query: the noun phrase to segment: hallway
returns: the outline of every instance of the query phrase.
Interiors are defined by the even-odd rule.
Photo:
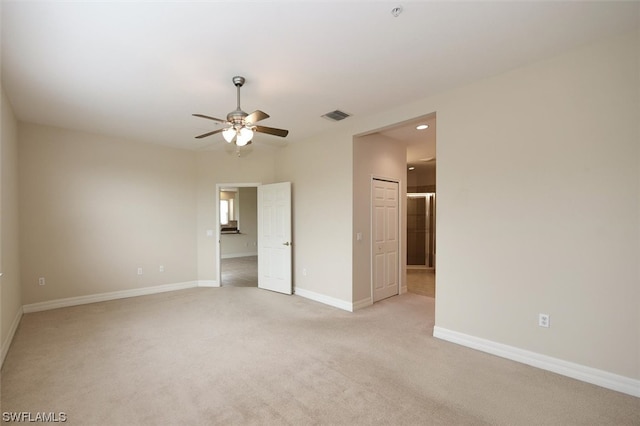
[[[407,290],[408,292],[425,296],[435,298],[435,268],[420,268],[422,269],[407,268]]]

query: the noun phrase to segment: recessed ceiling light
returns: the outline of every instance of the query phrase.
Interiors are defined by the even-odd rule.
[[[416,127],[417,130],[424,130],[428,128],[429,126],[426,124],[421,124]]]

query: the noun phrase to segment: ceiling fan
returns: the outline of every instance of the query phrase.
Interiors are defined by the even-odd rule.
[[[250,143],[255,132],[264,133],[277,136],[284,137],[288,136],[288,130],[274,128],[256,125],[255,123],[270,117],[260,109],[248,114],[240,108],[240,88],[245,84],[245,78],[241,76],[235,76],[232,80],[237,89],[237,109],[227,114],[227,119],[225,120],[201,114],[193,114],[193,116],[204,118],[225,124],[227,127],[208,132],[195,137],[201,139],[217,133],[222,133],[225,140],[229,143],[234,142],[239,148]]]

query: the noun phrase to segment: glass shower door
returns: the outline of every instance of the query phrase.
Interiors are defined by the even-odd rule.
[[[431,268],[435,267],[435,193],[420,193],[418,194],[407,194],[407,266]]]

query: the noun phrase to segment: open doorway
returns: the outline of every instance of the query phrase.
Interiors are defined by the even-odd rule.
[[[435,211],[436,193],[407,193],[407,291],[435,298]]]
[[[221,286],[258,287],[258,229],[257,184],[237,183],[218,184],[216,200],[218,207],[218,230],[219,252],[218,261],[219,281]]]
[[[407,291],[435,298],[436,248],[436,154],[436,114],[431,114],[420,121],[412,124],[420,135],[416,142],[407,146]]]
[[[374,220],[371,208],[371,195],[366,193],[366,186],[373,176],[384,176],[389,179],[397,179],[400,183],[399,193],[400,219],[399,234],[400,240],[399,279],[400,293],[413,290],[413,286],[407,285],[413,270],[407,268],[407,192],[435,193],[435,139],[436,113],[433,112],[382,128],[354,136],[353,144],[354,150],[353,178],[354,192],[353,215],[360,221],[354,227],[354,296],[357,306],[363,306],[374,301],[373,293],[367,300],[365,290],[365,283],[372,284],[375,272],[373,267],[375,263],[373,257],[376,248],[373,243],[374,237],[371,232],[361,232]],[[433,173],[433,182],[423,182],[421,170],[427,166]],[[435,297],[435,269],[431,268],[431,291],[428,296]],[[435,246],[431,261],[436,265]],[[360,220],[368,213],[369,221]],[[423,271],[427,269],[426,264],[422,264]],[[361,242],[369,241],[369,247]]]

